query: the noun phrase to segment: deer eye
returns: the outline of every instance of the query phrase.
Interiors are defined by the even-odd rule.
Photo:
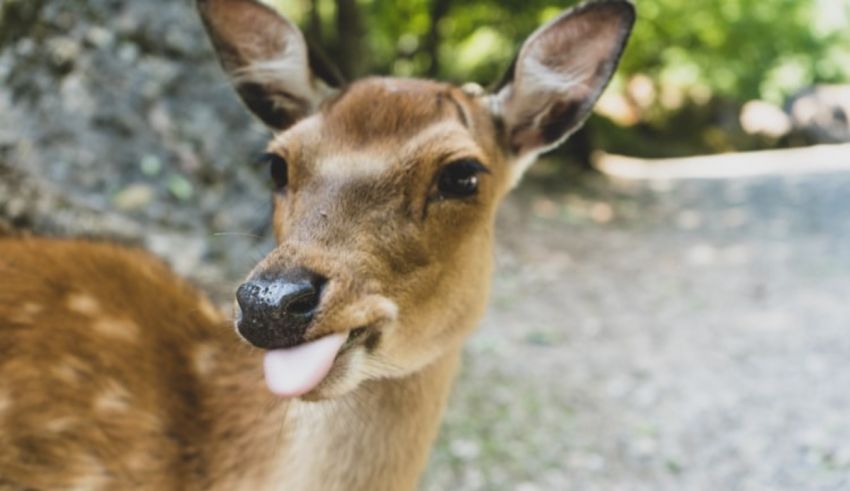
[[[282,157],[273,153],[265,153],[260,158],[260,164],[263,165],[268,166],[270,175],[275,191],[281,191],[287,186],[288,180],[288,166],[286,160]]]
[[[437,190],[440,197],[445,199],[458,198],[465,198],[473,195],[477,192],[479,184],[479,174],[483,172],[490,172],[485,166],[476,160],[472,159],[463,159],[445,165],[440,171],[437,178]]]

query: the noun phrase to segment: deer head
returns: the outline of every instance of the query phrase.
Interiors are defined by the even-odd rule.
[[[334,71],[311,53],[296,26],[255,0],[198,0],[198,8],[223,67],[246,106],[274,132],[264,157],[275,186],[273,226],[278,246],[259,263],[236,293],[236,329],[249,343],[267,350],[265,364],[268,386],[280,395],[319,399],[346,393],[368,379],[401,377],[418,370],[448,351],[457,350],[484,311],[488,290],[494,217],[498,203],[540,153],[559,144],[581,125],[614,72],[634,21],[634,7],[625,0],[596,1],[568,10],[528,37],[502,81],[489,93],[432,81],[376,77],[344,84]]]

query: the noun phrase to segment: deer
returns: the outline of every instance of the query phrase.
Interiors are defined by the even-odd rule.
[[[504,77],[489,90],[429,80],[373,76],[345,83],[331,65],[313,52],[296,26],[275,10],[255,0],[197,0],[197,10],[225,73],[246,107],[271,129],[272,136],[261,160],[272,178],[274,248],[256,264],[236,291],[231,315],[221,311],[200,291],[141,248],[93,239],[6,236],[0,243],[0,490],[349,490],[415,490],[427,461],[458,366],[464,342],[485,312],[493,260],[494,222],[498,204],[540,154],[557,146],[582,125],[615,71],[635,20],[635,7],[626,0],[589,1],[567,10],[528,36]]]

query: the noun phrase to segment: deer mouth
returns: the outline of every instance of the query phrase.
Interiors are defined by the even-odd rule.
[[[324,336],[315,340],[290,348],[269,350],[265,353],[263,365],[266,383],[271,392],[282,397],[298,397],[311,391],[323,381],[328,374],[347,340],[347,336],[341,333]]]
[[[380,342],[384,328],[395,321],[398,313],[396,304],[388,298],[374,294],[344,306],[342,310],[325,315],[330,321],[319,321],[322,325],[320,329],[336,332],[290,347],[265,351],[263,364],[267,386],[272,393],[282,397],[297,397],[304,396],[318,388],[326,379],[330,381],[337,380],[343,375],[350,364],[355,351],[362,347],[366,354],[374,352]],[[346,322],[357,327],[344,328]]]
[[[346,333],[331,334],[291,348],[269,350],[265,352],[263,365],[266,383],[270,391],[279,396],[288,398],[302,396],[312,391],[324,381],[340,357],[359,346],[363,346],[368,351],[373,351],[380,338],[380,333],[375,329],[367,326],[352,329]]]
[[[370,326],[365,326],[353,329],[350,331],[347,339],[340,351],[342,353],[358,346],[362,346],[369,352],[373,351],[376,348],[381,336],[380,331]]]

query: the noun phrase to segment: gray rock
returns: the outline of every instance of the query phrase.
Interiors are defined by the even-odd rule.
[[[151,206],[132,206],[134,218],[167,228],[199,233],[214,225],[212,218],[231,214],[240,219],[218,218],[218,222],[235,223],[249,231],[258,228],[267,217],[262,213],[250,213],[266,195],[263,172],[242,172],[253,156],[261,151],[268,134],[241,106],[214,58],[191,2],[167,0],[124,2],[109,0],[69,0],[57,2],[27,4],[24,14],[1,19],[16,26],[0,25],[5,37],[0,40],[0,151],[5,165],[46,182],[69,199],[108,213],[125,202],[106,198],[137,184],[151,188],[161,202]],[[210,188],[216,189],[217,200],[199,199]],[[158,161],[156,173],[139,163]]]

